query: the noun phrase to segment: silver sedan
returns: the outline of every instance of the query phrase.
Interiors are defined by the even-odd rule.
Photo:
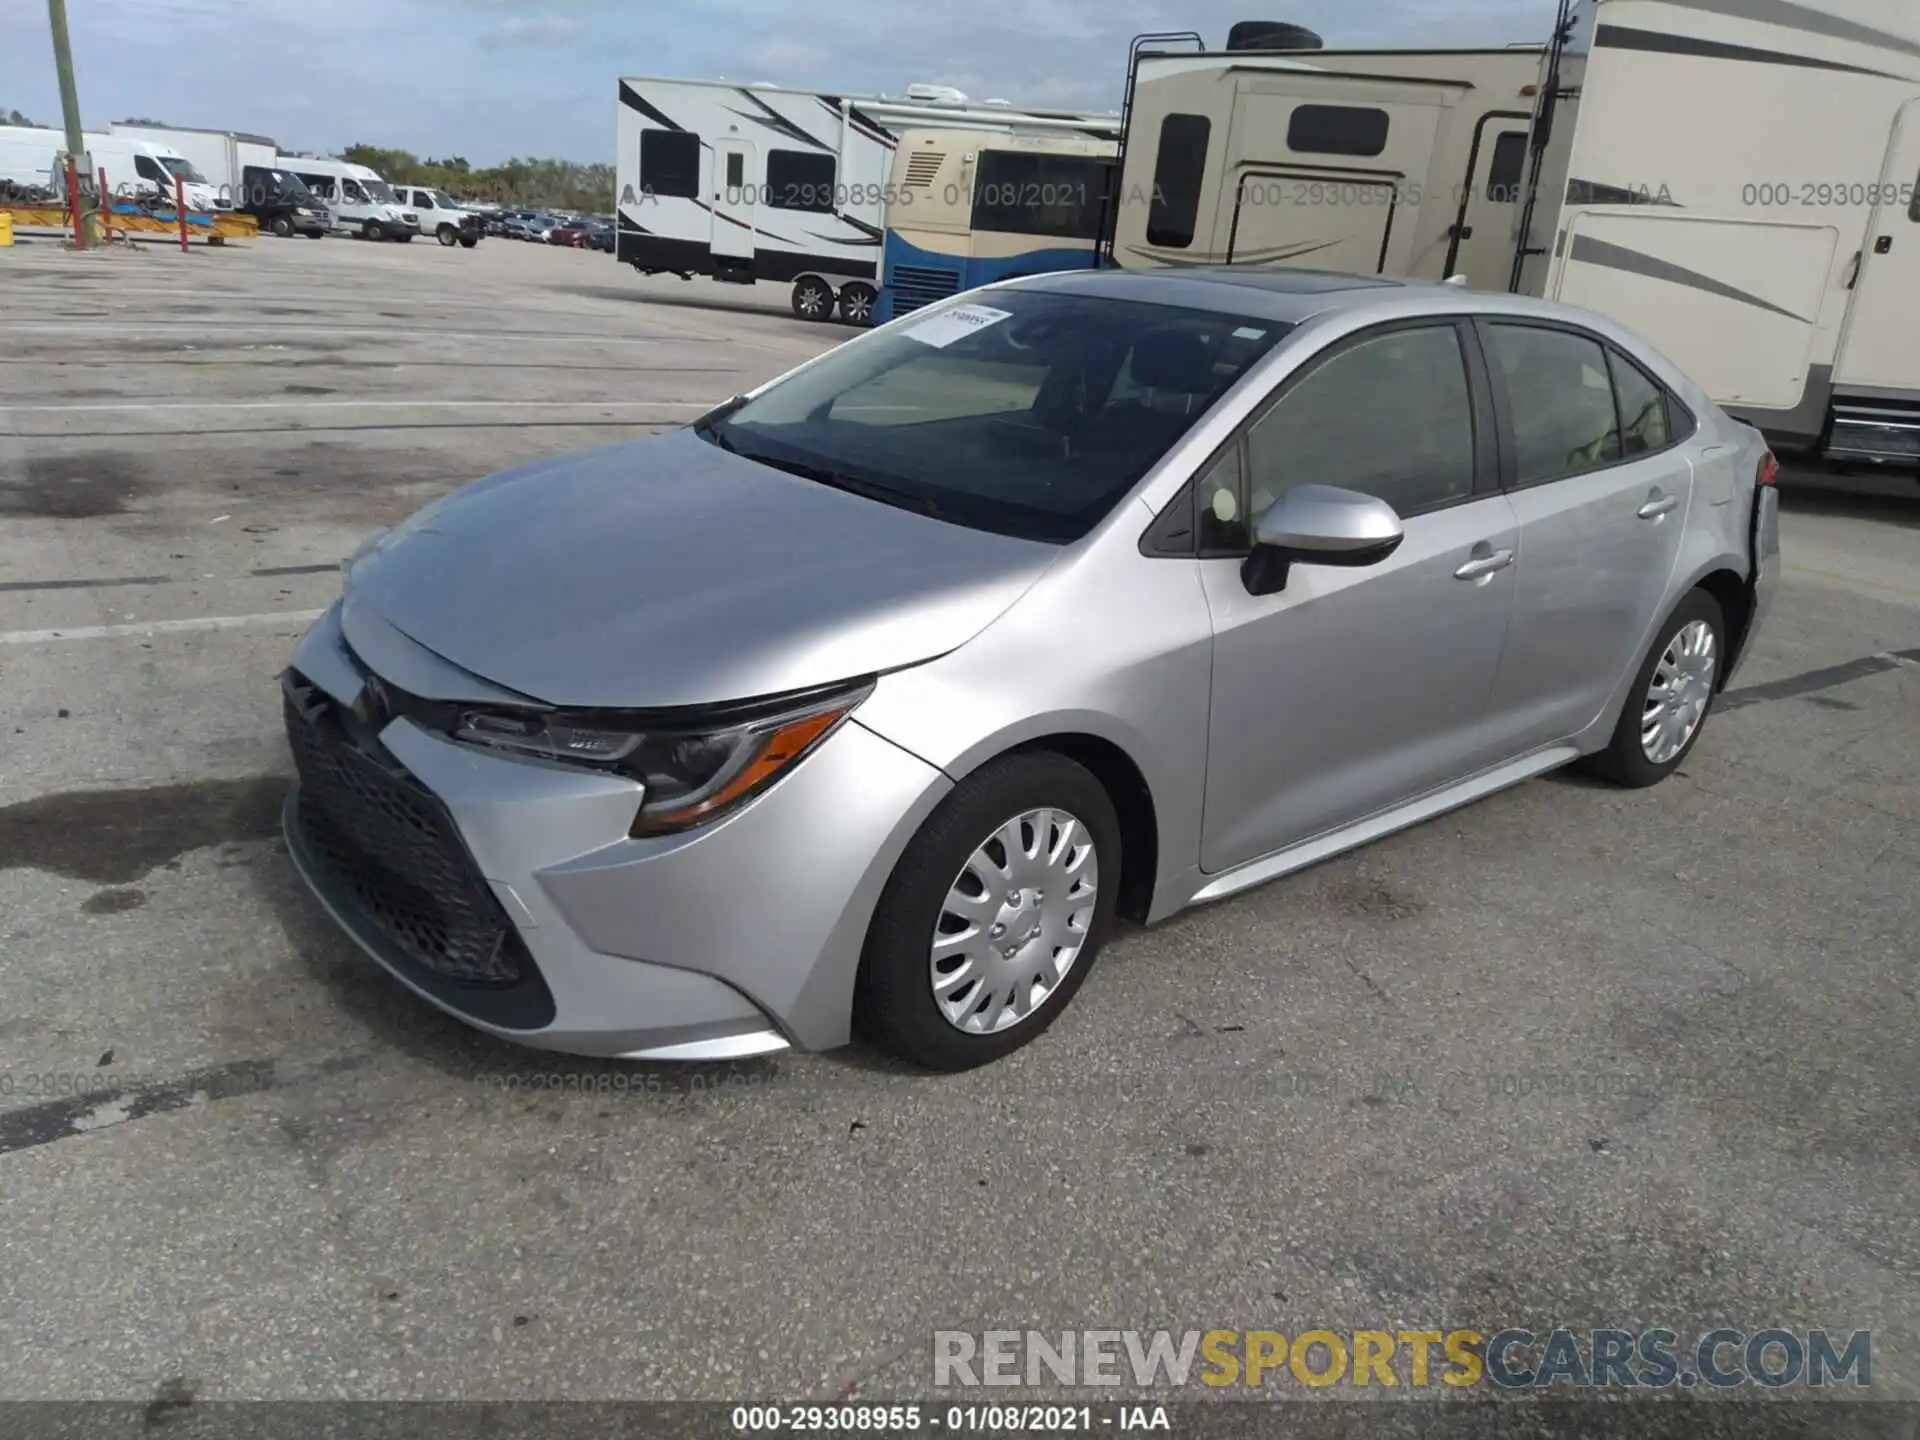
[[[1775,464],[1765,442],[1632,336],[1601,317],[1527,299],[1306,272],[1163,271],[1048,276],[992,287],[893,320],[676,432],[504,472],[456,492],[363,546],[285,677],[285,717],[300,779],[285,816],[294,863],[339,924],[405,986],[486,1032],[535,1046],[601,1056],[708,1059],[843,1045],[858,1031],[921,1066],[958,1070],[1002,1056],[1045,1032],[1085,981],[1117,914],[1149,923],[1269,880],[1575,761],[1627,786],[1652,786],[1681,765],[1762,619],[1778,565]]]

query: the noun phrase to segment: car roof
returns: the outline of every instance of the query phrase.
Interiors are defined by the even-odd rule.
[[[1251,270],[1218,265],[1174,268],[1108,269],[1054,273],[1017,281],[1018,285],[1061,293],[1090,294],[1187,308],[1226,311],[1297,323],[1332,309],[1367,303],[1399,293],[1453,289],[1379,277],[1306,269]]]
[[[1577,326],[1616,345],[1654,373],[1697,413],[1712,403],[1684,371],[1637,334],[1610,317],[1577,306],[1531,296],[1431,282],[1298,269],[1255,270],[1215,266],[1058,272],[1004,282],[1010,287],[1097,296],[1265,319],[1297,326],[1324,316],[1347,316],[1359,324],[1452,315],[1555,322]]]

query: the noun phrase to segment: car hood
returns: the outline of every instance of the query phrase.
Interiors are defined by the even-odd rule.
[[[1054,546],[972,530],[830,488],[719,450],[687,429],[516,469],[452,492],[385,536],[348,566],[349,610],[365,606],[404,635],[471,674],[550,704],[637,708],[693,706],[778,694],[919,663],[959,647],[999,616],[1035,582],[1060,551]]]

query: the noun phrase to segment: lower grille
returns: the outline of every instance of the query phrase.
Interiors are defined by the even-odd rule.
[[[303,837],[316,859],[398,951],[427,972],[465,986],[510,986],[522,981],[531,962],[522,942],[468,854],[442,804],[402,768],[357,746],[332,701],[295,675],[287,677],[285,722],[300,783],[300,817]]]
[[[959,286],[958,271],[928,267],[896,266],[888,273],[887,282],[893,291],[894,315],[904,314],[957,293]]]

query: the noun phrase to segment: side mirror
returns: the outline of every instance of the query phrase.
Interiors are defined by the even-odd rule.
[[[1309,484],[1289,491],[1260,516],[1255,527],[1253,548],[1242,568],[1242,579],[1251,595],[1264,595],[1283,591],[1293,563],[1359,568],[1377,564],[1392,555],[1405,538],[1402,521],[1385,501],[1350,490]]]

